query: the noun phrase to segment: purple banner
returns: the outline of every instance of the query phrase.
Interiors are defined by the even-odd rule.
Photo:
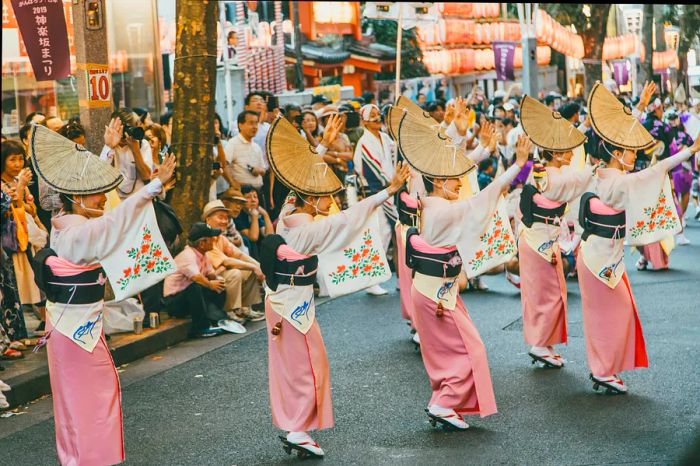
[[[515,79],[514,72],[514,57],[516,46],[516,42],[509,42],[493,41],[493,48],[497,80],[502,81]]]
[[[615,82],[619,86],[626,85],[629,80],[629,75],[628,60],[616,60],[612,62],[613,68],[613,74]]]
[[[654,70],[654,75],[659,75],[660,79],[661,89],[660,88],[661,93],[665,93],[666,92],[667,82],[668,81],[670,76],[669,75],[668,68],[662,68],[664,69]]]
[[[22,38],[24,44],[37,81],[57,80],[70,75],[70,67],[69,44],[62,0],[11,0],[12,5]]]

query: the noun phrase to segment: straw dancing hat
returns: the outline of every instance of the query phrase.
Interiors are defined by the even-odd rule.
[[[397,141],[399,149],[408,163],[415,169],[426,176],[437,178],[452,178],[462,176],[475,166],[472,160],[468,158],[464,150],[453,143],[451,138],[445,134],[445,129],[432,118],[428,119],[416,115],[409,111],[404,112],[399,124]]]
[[[543,149],[555,152],[563,152],[574,149],[584,143],[586,139],[582,132],[575,127],[558,112],[552,110],[535,99],[526,95],[521,102],[521,123],[524,131],[534,144]]]
[[[117,169],[90,152],[81,145],[74,142],[43,126],[34,125],[31,132],[29,148],[32,163],[38,175],[47,182],[49,186],[60,193],[82,195],[108,192],[116,187],[122,182],[123,176]]]
[[[418,122],[421,122],[429,126],[438,125],[437,121],[433,119],[430,115],[410,99],[404,96],[400,96],[394,105],[389,108],[387,113],[386,124],[388,131],[394,140],[398,140],[398,128],[402,118],[407,113]]]
[[[342,184],[329,166],[325,163],[323,159],[298,131],[284,118],[280,116],[271,125],[266,140],[266,152],[273,172],[284,184],[294,191],[307,195],[317,196],[330,195],[342,189]]]
[[[646,129],[637,118],[632,115],[632,110],[621,102],[599,82],[594,85],[588,99],[588,106],[590,118],[595,132],[605,141],[616,146],[632,150],[644,149],[654,143],[654,138]]]

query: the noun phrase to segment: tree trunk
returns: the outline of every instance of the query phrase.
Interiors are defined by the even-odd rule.
[[[176,53],[173,88],[174,94],[173,127],[171,147],[177,158],[177,183],[173,194],[171,203],[186,230],[195,222],[199,221],[202,209],[207,201],[211,182],[212,158],[214,134],[213,122],[215,114],[217,32],[218,5],[216,1],[200,0],[177,0],[176,9],[177,22]]]
[[[602,25],[606,25],[611,6],[604,4],[590,4],[591,10],[590,23],[592,27],[586,30],[581,34],[584,45],[584,59],[583,59],[585,75],[585,96],[588,96],[594,84],[602,79],[602,54],[603,46],[606,34],[606,28]]]
[[[653,36],[652,32],[653,28],[653,24],[654,4],[645,4],[643,8],[643,21],[641,33],[642,33],[643,52],[642,61],[638,75],[638,82],[639,86],[643,86],[644,83],[653,79],[653,65],[652,61],[653,53]]]

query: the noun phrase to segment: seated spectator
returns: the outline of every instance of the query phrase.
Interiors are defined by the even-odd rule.
[[[264,158],[261,147],[253,141],[258,129],[259,115],[255,112],[249,110],[245,110],[239,114],[237,121],[239,134],[231,139],[226,145],[224,150],[227,164],[226,170],[229,170],[232,178],[242,186],[251,186],[259,190],[263,185],[262,175],[266,173]]]
[[[216,239],[213,249],[206,254],[217,275],[224,278],[226,289],[226,298],[224,309],[232,319],[242,323],[247,320],[258,321],[265,319],[265,314],[251,309],[250,306],[261,303],[261,284],[264,279],[259,263],[243,252],[222,234]],[[230,213],[221,200],[217,200],[208,203],[205,207],[202,216],[207,225],[214,229],[225,231],[228,225]]]
[[[259,247],[264,237],[268,234],[274,233],[274,229],[269,215],[266,210],[259,206],[259,199],[256,190],[248,186],[244,186],[242,192],[246,199],[246,204],[242,211],[234,220],[237,230],[243,235],[244,241],[251,255],[254,259],[259,260]]]
[[[229,212],[228,224],[224,231],[223,235],[228,238],[231,242],[243,252],[249,254],[248,248],[244,243],[243,238],[239,231],[237,230],[234,219],[240,214],[247,201],[239,189],[233,188],[229,188],[221,194],[220,199]]]
[[[228,319],[223,307],[226,299],[225,290],[225,282],[223,278],[217,277],[206,253],[212,250],[221,230],[211,228],[203,222],[194,223],[189,232],[189,245],[175,257],[176,272],[166,277],[164,284],[164,303],[166,311],[172,316],[177,317],[191,316],[192,324],[190,335],[194,337],[209,337],[218,335],[225,331],[233,333],[245,333],[245,328],[237,322]]]
[[[477,177],[478,183],[480,190],[484,189],[494,180],[495,170],[494,161],[492,157],[490,157],[481,161],[478,166],[478,173]]]

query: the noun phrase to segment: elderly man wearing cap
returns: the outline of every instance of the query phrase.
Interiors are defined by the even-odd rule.
[[[215,239],[213,248],[206,253],[207,257],[218,275],[224,278],[226,300],[224,304],[224,309],[232,319],[238,322],[265,320],[264,313],[254,311],[249,307],[261,302],[260,286],[264,278],[259,263],[236,247],[225,235],[221,234]],[[208,202],[204,208],[202,218],[210,228],[224,232],[228,226],[230,212],[221,200]]]
[[[395,172],[394,163],[394,144],[389,135],[381,131],[382,123],[380,110],[376,105],[370,104],[362,107],[359,112],[365,130],[356,147],[353,160],[355,169],[359,175],[367,196],[380,192],[387,187]],[[382,205],[385,215],[380,216],[380,228],[382,236],[382,247],[387,250],[391,241],[393,225],[398,218],[398,214],[391,198]],[[367,289],[367,293],[376,296],[384,295],[388,292],[378,284]]]
[[[237,322],[228,319],[223,307],[226,299],[226,283],[224,278],[216,275],[215,270],[206,254],[213,249],[217,239],[221,234],[221,229],[212,228],[203,222],[196,222],[190,229],[188,238],[190,244],[175,257],[176,272],[166,278],[164,284],[164,301],[165,307],[169,314],[176,317],[191,316],[192,324],[190,335],[194,337],[209,337],[218,335],[225,331],[233,333],[245,333],[245,328]],[[211,322],[216,322],[217,326],[212,326]]]

